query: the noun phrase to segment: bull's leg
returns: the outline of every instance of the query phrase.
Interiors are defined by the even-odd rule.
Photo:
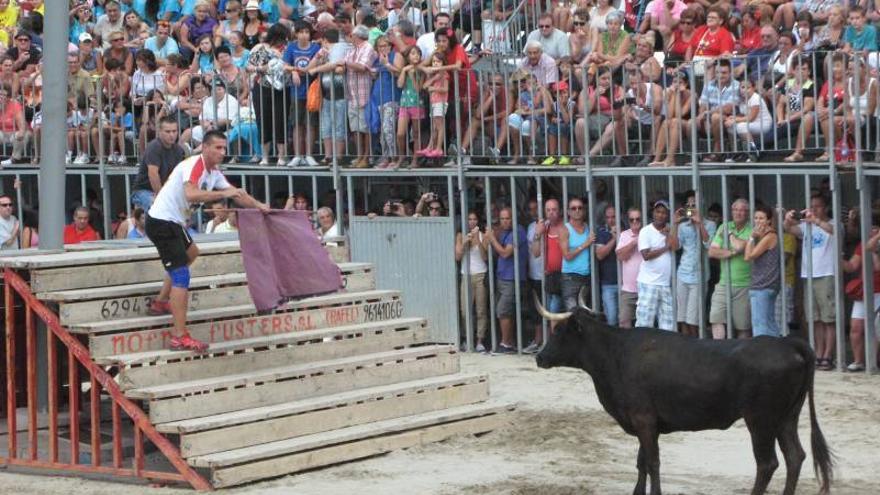
[[[640,441],[640,459],[644,459],[643,465],[650,476],[650,495],[661,495],[661,490],[659,470],[660,464],[659,455],[658,434],[655,427],[650,427],[638,432],[638,437]],[[639,480],[641,485],[644,478],[641,469]],[[644,493],[644,490],[640,492],[634,492],[640,494]],[[639,489],[638,483],[635,490]]]
[[[797,415],[783,423],[778,436],[779,445],[786,463],[786,482],[783,495],[794,495],[802,465],[806,456],[799,439],[797,428]]]
[[[640,445],[638,453],[637,463],[638,475],[637,483],[633,492],[633,495],[645,495],[646,491],[646,480],[647,472],[646,468],[645,451],[644,447]]]
[[[747,421],[747,425],[749,429],[753,446],[753,452],[756,460],[757,468],[757,472],[754,486],[751,495],[762,495],[765,493],[773,474],[777,468],[779,463],[775,452],[775,431],[771,428],[765,427],[752,424]]]

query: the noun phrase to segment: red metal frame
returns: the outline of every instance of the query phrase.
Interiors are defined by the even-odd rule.
[[[3,275],[5,281],[7,398],[8,458],[0,457],[0,465],[24,466],[32,468],[123,476],[170,482],[184,482],[199,490],[212,490],[212,486],[181,457],[179,449],[154,428],[148,417],[139,406],[126,397],[111,376],[91,359],[88,349],[64,328],[56,314],[34,296],[25,280],[11,268],[5,268]],[[27,354],[26,387],[28,427],[27,434],[27,457],[19,457],[17,437],[17,412],[15,363],[16,349],[14,296],[16,292],[25,305],[25,350]],[[47,326],[48,418],[49,446],[47,459],[39,459],[37,428],[37,368],[36,329],[34,314]],[[60,462],[58,446],[59,428],[58,375],[59,367],[56,338],[67,348],[68,403],[70,416],[70,462]],[[90,384],[90,423],[88,437],[91,444],[91,462],[79,463],[80,430],[79,425],[81,391],[79,375],[81,367],[87,371]],[[101,389],[111,397],[112,441],[112,466],[101,466],[100,449],[100,393]],[[178,472],[161,472],[145,470],[144,439],[154,443]],[[122,423],[120,407],[134,425],[134,460],[131,468],[123,467],[122,440]]]

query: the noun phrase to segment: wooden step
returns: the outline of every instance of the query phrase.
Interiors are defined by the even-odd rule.
[[[159,385],[130,390],[125,394],[131,398],[148,401],[151,422],[160,423],[206,416],[356,389],[455,373],[459,372],[459,360],[454,346],[434,345],[289,366],[255,371],[219,377]]]
[[[89,322],[117,320],[146,315],[147,309],[162,285],[162,281],[84,289],[80,289],[41,293],[37,295],[40,299],[58,302],[58,312],[63,326]],[[195,310],[244,305],[252,303],[245,273],[230,273],[228,274],[193,278],[190,286],[189,297],[189,309]],[[375,289],[375,279],[371,264],[366,263],[345,263],[339,265],[343,278],[343,292],[359,292]]]
[[[212,469],[212,483],[215,488],[231,486],[257,480],[367,457],[433,442],[441,441],[456,435],[485,433],[504,425],[511,407],[492,404],[477,404],[381,421],[233,450],[189,458],[188,462],[194,466]]]
[[[180,449],[185,458],[230,450],[372,422],[483,402],[489,398],[489,385],[487,376],[459,374],[376,387],[214,416],[159,425],[160,432],[180,435]]]
[[[117,381],[123,390],[246,372],[261,369],[333,359],[392,350],[427,342],[429,334],[426,320],[422,318],[406,318],[358,325],[306,331],[212,344],[206,353],[166,350],[114,356],[96,359],[102,365],[119,365]]]
[[[84,251],[3,258],[3,265],[31,270],[31,290],[35,293],[160,281],[165,275],[154,246],[114,249],[106,247]],[[238,241],[199,243],[200,255],[192,269],[192,275],[198,277],[240,272],[244,272]],[[348,262],[347,246],[325,246],[332,259],[338,263]]]
[[[308,330],[391,320],[403,317],[403,305],[399,291],[367,291],[363,292],[321,296],[290,302],[271,314],[257,315],[253,306],[249,305],[218,309],[192,311],[188,313],[188,330],[193,337],[211,344]],[[89,345],[91,354],[94,358],[167,349],[173,333],[170,315],[155,317],[142,317],[124,320],[78,324],[68,328],[72,333],[89,333]],[[123,332],[132,329],[138,330]]]

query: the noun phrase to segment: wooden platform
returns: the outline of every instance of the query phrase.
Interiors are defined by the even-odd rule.
[[[201,255],[194,267],[187,326],[192,335],[211,344],[204,354],[167,349],[173,333],[170,316],[148,317],[146,310],[161,284],[163,272],[153,247],[102,249],[81,246],[75,252],[2,258],[0,263],[26,272],[38,297],[56,310],[63,325],[86,342],[93,361],[111,372],[126,396],[141,405],[156,430],[176,443],[186,463],[209,473],[213,487],[223,487],[362,458],[464,434],[476,434],[494,429],[504,423],[509,406],[490,402],[488,377],[460,373],[459,356],[455,346],[429,341],[429,321],[406,313],[399,291],[377,289],[372,267],[367,263],[350,263],[343,239],[326,249],[343,274],[345,286],[340,292],[287,302],[270,314],[258,314],[252,304],[237,242],[200,243]]]

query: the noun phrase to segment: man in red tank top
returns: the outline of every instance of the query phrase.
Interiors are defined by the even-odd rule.
[[[535,239],[530,248],[532,253],[539,252],[543,243],[545,268],[544,273],[547,296],[546,306],[549,311],[554,312],[562,311],[561,284],[562,253],[559,242],[559,232],[565,228],[562,219],[559,201],[553,197],[544,202],[545,221],[537,224],[535,230]],[[536,331],[535,342],[541,342],[540,337]],[[555,327],[555,321],[550,324]]]

